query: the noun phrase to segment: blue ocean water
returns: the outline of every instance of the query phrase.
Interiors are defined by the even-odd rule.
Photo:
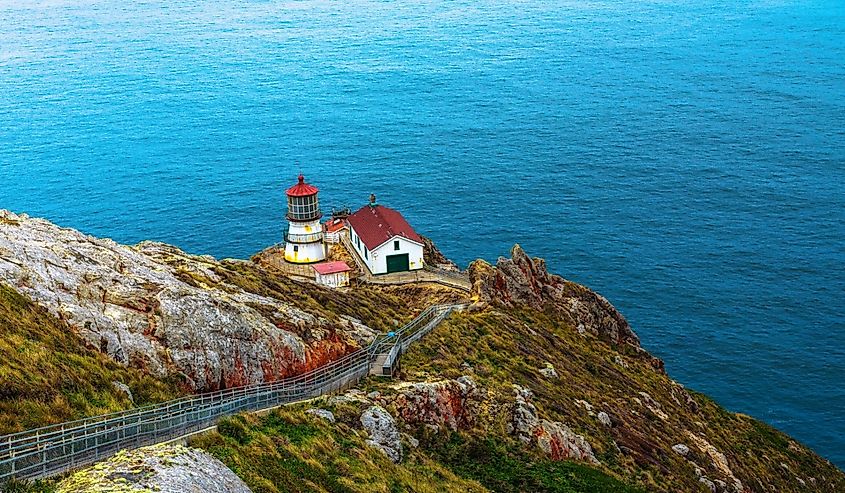
[[[845,468],[845,43],[845,4],[839,0],[797,1],[563,1],[234,1],[0,0],[0,206],[128,243],[157,238],[194,252],[242,258],[282,239],[283,191],[301,170],[322,189],[323,206],[362,205],[372,191],[385,204],[401,209],[413,224],[462,265],[477,257],[494,260],[518,241],[530,254],[545,257],[553,271],[602,291],[627,316],[649,350],[663,358],[672,376],[729,407],[773,423]]]

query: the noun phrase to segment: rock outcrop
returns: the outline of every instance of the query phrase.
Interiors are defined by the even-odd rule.
[[[406,424],[421,424],[437,426],[444,426],[452,430],[467,429],[472,427],[475,423],[477,415],[476,409],[480,396],[480,392],[474,381],[469,376],[463,376],[455,380],[450,380],[428,383],[409,383],[401,384],[395,387],[398,392],[393,401],[399,415]]]
[[[392,462],[397,463],[401,461],[403,454],[400,434],[393,416],[380,406],[374,405],[365,410],[360,419],[362,425],[369,435],[369,438],[366,443],[384,453]]]
[[[313,408],[309,408],[311,409],[306,410],[306,414],[314,415],[331,423],[335,423],[335,418],[333,413],[327,410],[323,409]]]
[[[545,261],[538,258],[531,258],[516,244],[511,251],[511,260],[500,256],[495,267],[482,260],[474,261],[468,269],[473,288],[473,293],[480,301],[501,303],[507,307],[522,304],[538,309],[553,306],[574,326],[617,344],[628,343],[639,346],[639,340],[624,317],[602,296],[585,287],[548,272]]]
[[[45,220],[0,210],[0,279],[43,306],[76,329],[86,342],[122,364],[145,369],[158,376],[180,374],[192,390],[203,391],[275,380],[321,364],[325,359],[342,355],[357,346],[353,337],[365,338],[373,332],[359,323],[347,322],[351,335],[344,334],[338,325],[279,300],[251,293],[223,281],[216,272],[222,265],[211,257],[189,255],[172,246],[148,242],[131,247],[85,235],[75,230],[59,227]]]
[[[158,445],[127,452],[123,451],[106,461],[72,475],[60,482],[57,487],[57,493],[99,493],[106,492],[117,493],[148,492],[171,493],[199,492],[210,493],[252,493],[248,486],[220,461],[199,450],[173,445]]]
[[[719,481],[730,486],[731,493],[742,493],[744,490],[742,483],[735,475],[730,467],[726,456],[704,438],[700,436],[688,431],[687,436],[694,445],[704,454],[710,459],[713,468],[724,477],[727,483]],[[726,492],[725,486],[719,489]]]
[[[599,462],[594,455],[591,447],[584,437],[575,433],[564,423],[539,418],[536,408],[531,401],[533,396],[530,390],[519,386],[514,386],[516,397],[512,410],[509,431],[525,444],[535,443],[543,452],[553,460],[578,460],[598,464]]]

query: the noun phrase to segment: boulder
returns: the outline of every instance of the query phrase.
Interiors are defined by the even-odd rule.
[[[676,444],[671,447],[673,451],[680,455],[686,457],[689,453],[689,447],[683,444],[678,443],[680,444]]]
[[[547,363],[547,366],[538,370],[540,374],[547,378],[554,379],[560,378],[553,365]]]
[[[398,392],[393,401],[399,415],[405,423],[444,426],[452,430],[469,429],[476,423],[478,408],[479,390],[472,378],[467,376],[463,376],[458,379],[427,383],[407,383],[398,385],[394,387]]]
[[[598,464],[599,462],[594,455],[591,447],[584,437],[575,433],[566,425],[560,422],[541,419],[538,416],[536,407],[530,402],[532,395],[527,389],[514,385],[515,401],[511,411],[511,417],[508,427],[509,431],[525,444],[535,443],[545,454],[553,460],[578,460]]]
[[[335,424],[335,419],[334,414],[330,411],[323,409],[311,408],[306,410],[306,414],[313,415],[330,422]]]
[[[667,413],[663,411],[662,405],[651,397],[652,396],[645,392],[639,392],[641,399],[636,399],[637,402],[644,406],[655,415],[662,420],[666,421],[669,417]]]
[[[153,491],[161,493],[182,493],[196,491],[207,493],[251,493],[249,487],[220,461],[199,450],[176,445],[158,445],[129,451],[122,451],[106,461],[84,470],[75,473],[61,481],[56,488],[56,493],[87,493],[145,491]]]
[[[612,426],[612,422],[610,417],[607,412],[602,411],[597,414],[597,418],[600,423],[605,426],[610,427]]]
[[[711,459],[713,468],[728,480],[731,488],[734,493],[742,493],[744,488],[740,480],[735,475],[730,467],[726,456],[714,446],[708,442],[705,438],[687,430],[686,434],[692,444],[694,444],[700,451]]]
[[[593,453],[591,446],[584,437],[575,433],[563,423],[550,421],[543,419],[534,431],[534,437],[540,449],[553,460],[576,460],[590,462],[594,464],[599,464]]]
[[[701,476],[703,477],[699,478],[699,482],[703,484],[707,489],[713,493],[717,493],[717,489],[715,483],[706,477]]]
[[[511,434],[515,435],[521,441],[527,444],[532,442],[534,438],[534,431],[539,425],[539,421],[536,408],[530,401],[534,394],[529,390],[514,384],[514,389],[516,396],[514,405],[511,411],[511,418],[508,427]]]
[[[401,461],[402,457],[402,452],[401,437],[394,419],[384,408],[376,405],[368,408],[360,417],[361,424],[368,433],[370,438],[365,442],[369,445],[383,452],[392,462],[397,463]]]
[[[113,381],[112,386],[117,390],[122,393],[126,396],[128,400],[134,404],[134,397],[129,386],[121,382],[117,381]]]

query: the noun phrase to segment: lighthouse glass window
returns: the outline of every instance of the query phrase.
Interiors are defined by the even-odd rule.
[[[306,197],[289,197],[289,216],[295,220],[309,220],[314,219],[319,216],[319,206],[317,196],[308,196]]]

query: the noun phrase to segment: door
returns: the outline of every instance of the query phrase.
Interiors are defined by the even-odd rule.
[[[392,255],[386,257],[387,270],[388,273],[397,272],[403,272],[409,270],[409,254],[401,254],[399,255]]]

